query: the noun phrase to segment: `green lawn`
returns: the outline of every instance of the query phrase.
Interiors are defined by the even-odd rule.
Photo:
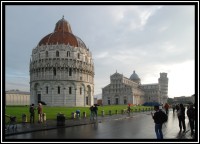
[[[74,112],[79,109],[81,111],[81,115],[84,113],[82,112],[86,112],[86,117],[88,117],[90,116],[90,112],[89,107],[52,107],[43,105],[43,113],[47,114],[46,115],[46,119],[56,120],[58,112],[59,113],[61,113],[65,115],[66,119],[71,119],[71,113]],[[7,115],[16,116],[17,118],[17,123],[21,123],[22,121],[22,114],[24,114],[27,116],[27,120],[28,122],[30,121],[29,116],[29,106],[6,106],[5,112]],[[110,105],[108,106],[98,106],[98,113],[99,117],[102,113],[102,110],[104,110],[104,114],[107,115],[109,115],[109,110],[110,112],[110,109],[112,114],[116,114],[116,109],[119,115],[123,109],[127,109],[127,105]],[[151,110],[152,108],[153,107],[141,106],[130,106],[134,113],[135,112],[143,111],[144,108],[144,111]],[[37,108],[35,111],[35,120],[38,121],[38,119]],[[6,123],[9,122],[9,118],[7,117],[5,117]]]

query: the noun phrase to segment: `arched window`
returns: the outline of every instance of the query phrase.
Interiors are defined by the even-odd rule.
[[[72,94],[72,87],[69,87],[69,94]]]
[[[70,51],[67,51],[67,57],[70,57]]]
[[[48,94],[48,86],[46,86],[46,94]]]
[[[60,86],[58,86],[58,94],[60,94]]]
[[[80,53],[78,53],[78,59],[80,59]]]
[[[80,88],[80,95],[82,95],[82,88]]]
[[[69,76],[72,76],[72,68],[69,68]]]
[[[110,98],[108,98],[108,105],[112,104],[111,103]]]
[[[46,51],[46,59],[48,56],[48,51]]]
[[[56,76],[56,68],[54,66],[53,71],[54,76]]]
[[[59,57],[59,51],[56,51],[56,57]]]

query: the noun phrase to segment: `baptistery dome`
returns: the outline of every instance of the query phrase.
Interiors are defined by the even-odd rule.
[[[86,48],[86,46],[82,40],[78,37],[73,34],[71,28],[70,24],[64,19],[64,16],[62,19],[57,22],[53,33],[51,33],[42,38],[38,45],[40,46],[43,45],[62,44],[66,44],[66,45],[68,44],[75,47],[81,47]]]

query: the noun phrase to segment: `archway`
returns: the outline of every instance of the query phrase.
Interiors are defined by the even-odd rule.
[[[93,103],[91,91],[91,86],[89,84],[87,87],[86,100],[85,98],[86,104],[87,105],[91,105],[89,106],[93,105]]]
[[[41,93],[40,84],[39,83],[35,83],[34,86],[34,91],[33,95],[34,99],[34,103],[39,103],[37,102],[42,100]]]

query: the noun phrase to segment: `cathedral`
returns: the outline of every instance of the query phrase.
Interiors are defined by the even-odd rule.
[[[167,73],[160,73],[160,78],[158,79],[158,83],[146,84],[141,84],[141,80],[134,70],[133,74],[128,78],[118,73],[117,72],[110,76],[110,84],[109,84],[103,88],[102,89],[102,101],[103,105],[115,105],[119,104],[121,105],[126,104],[141,105],[145,103],[146,102],[157,102],[161,104],[163,104],[167,102],[168,94],[168,82]]]
[[[63,18],[56,23],[55,28],[53,32],[48,34],[40,40],[36,47],[32,51],[32,56],[31,54],[29,73],[30,71],[30,102],[36,104],[40,101],[44,102],[49,106],[88,106],[93,105],[94,89],[94,65],[91,53],[82,40],[77,36],[72,33],[71,27],[69,23]]]

